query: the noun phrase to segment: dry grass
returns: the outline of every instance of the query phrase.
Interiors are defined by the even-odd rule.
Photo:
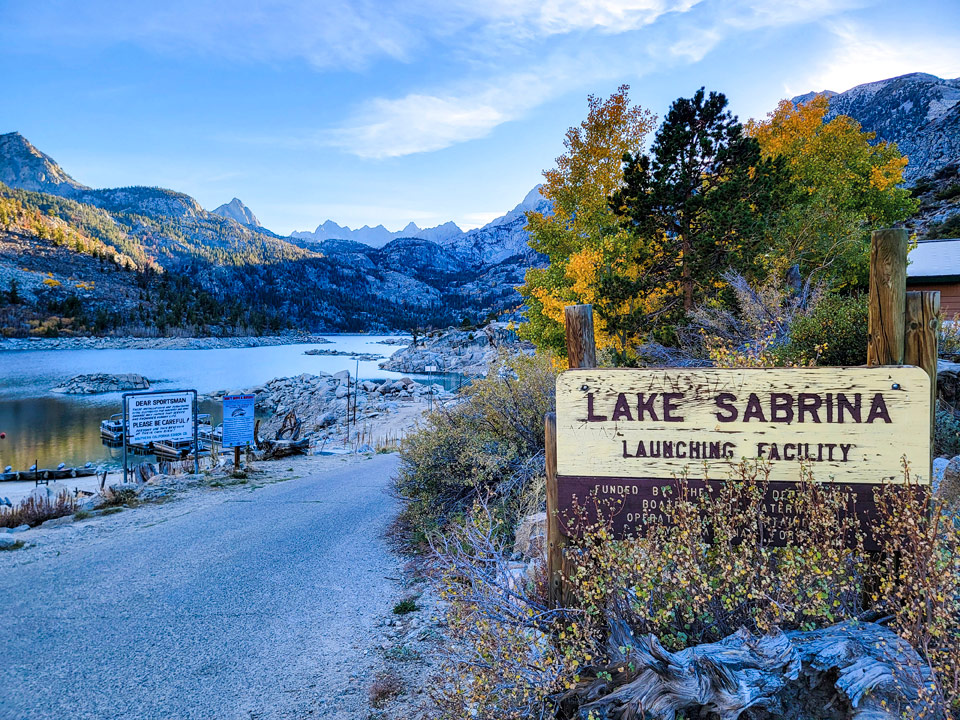
[[[401,694],[403,687],[402,681],[397,674],[391,671],[384,671],[377,674],[368,691],[368,695],[370,703],[374,708],[382,708],[387,702]]]
[[[73,514],[76,508],[76,501],[69,493],[63,492],[54,500],[27,497],[14,507],[0,510],[0,527],[6,527],[11,528],[26,524],[32,527],[36,526],[47,520]]]

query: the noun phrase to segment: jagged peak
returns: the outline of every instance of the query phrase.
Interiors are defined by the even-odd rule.
[[[212,213],[223,217],[232,219],[242,224],[255,227],[261,227],[261,224],[252,211],[241,201],[235,196],[230,202],[222,205],[213,210]]]

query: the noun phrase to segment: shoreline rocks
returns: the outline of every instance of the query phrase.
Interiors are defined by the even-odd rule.
[[[74,376],[60,386],[52,388],[52,392],[63,394],[96,394],[150,389],[150,383],[148,379],[142,375],[134,373],[113,374],[101,373]]]
[[[376,361],[386,359],[383,355],[371,353],[356,352],[333,349],[313,349],[304,351],[304,355],[317,356],[342,356],[357,360],[366,361]]]
[[[486,376],[490,364],[501,351],[531,354],[535,351],[531,344],[520,341],[509,323],[491,323],[481,329],[473,331],[450,329],[425,338],[398,351],[380,365],[381,369],[396,372],[418,374],[441,373],[458,373],[473,377]]]
[[[295,344],[330,344],[334,341],[318,335],[282,335],[278,336],[216,337],[97,337],[29,338],[12,338],[0,339],[0,351],[107,349],[220,349],[258,347]]]
[[[426,385],[405,377],[394,380],[363,380],[358,382],[345,370],[332,375],[321,372],[290,377],[276,378],[264,384],[245,391],[256,394],[256,412],[269,416],[261,422],[260,437],[264,439],[273,437],[288,413],[292,411],[303,424],[301,438],[327,440],[341,436],[348,410],[348,395],[352,423],[354,404],[356,404],[356,426],[379,424],[407,404],[429,401],[442,402],[451,400],[455,395],[438,384]],[[225,391],[219,391],[203,398],[214,400],[221,399]]]

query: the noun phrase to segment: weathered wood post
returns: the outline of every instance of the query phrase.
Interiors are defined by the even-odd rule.
[[[547,566],[549,581],[549,600],[552,607],[563,604],[563,593],[564,548],[568,541],[563,532],[558,512],[556,413],[548,413],[545,420],[546,509],[547,513]],[[596,349],[593,320],[592,304],[565,306],[564,316],[569,369],[596,368]]]
[[[596,349],[593,320],[592,305],[586,304],[566,306],[564,314],[568,360],[568,367],[571,369],[596,368]]]
[[[869,289],[869,305],[867,365],[902,365],[904,360],[904,324],[908,236],[906,229],[886,229],[873,231],[871,239]]]
[[[924,369],[930,378],[931,420],[931,454],[933,451],[933,439],[935,434],[937,399],[938,328],[940,308],[940,291],[912,291],[906,293],[904,324],[905,341],[904,352],[904,363]]]

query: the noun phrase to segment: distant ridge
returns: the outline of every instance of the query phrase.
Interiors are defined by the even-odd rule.
[[[381,248],[393,240],[401,238],[420,238],[441,244],[450,238],[460,235],[463,231],[452,221],[435,227],[422,229],[415,222],[410,222],[400,231],[390,231],[382,225],[371,227],[367,225],[356,229],[341,225],[329,219],[322,223],[313,231],[296,231],[291,234],[293,238],[320,243],[329,240],[349,240],[362,243],[375,248]]]
[[[551,213],[551,205],[540,193],[541,185],[536,185],[514,209],[479,228],[464,232],[452,221],[431,228],[421,229],[412,221],[400,231],[392,232],[380,225],[371,228],[367,226],[354,230],[330,220],[324,221],[314,232],[300,231],[292,233],[290,237],[311,242],[321,243],[331,240],[348,240],[361,243],[374,248],[380,248],[396,239],[405,238],[415,238],[429,241],[453,250],[474,262],[485,264],[498,263],[512,257],[520,256],[532,259],[537,255],[528,245],[529,237],[525,230],[527,211]]]

